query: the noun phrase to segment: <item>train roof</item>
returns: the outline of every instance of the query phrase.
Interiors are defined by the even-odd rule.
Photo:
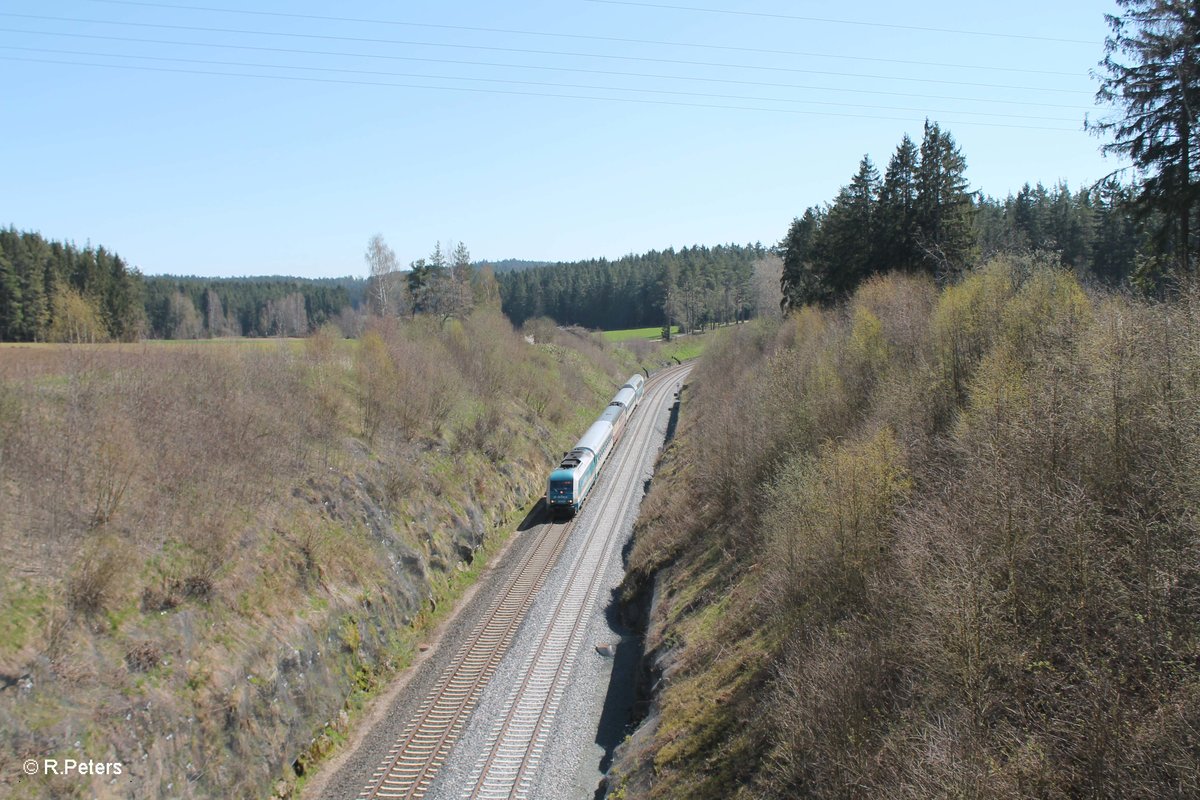
[[[578,442],[575,449],[586,449],[595,454],[599,453],[607,440],[612,434],[613,426],[611,422],[602,419],[595,422]]]
[[[645,378],[640,374],[635,374],[623,385],[622,389],[627,387],[636,390],[645,384]]]
[[[569,471],[574,469],[580,465],[589,462],[594,456],[593,451],[578,446],[565,454],[559,466],[559,470],[564,471]]]
[[[614,425],[620,417],[624,410],[623,406],[614,402],[609,405],[599,418],[599,421],[606,421]]]
[[[636,390],[630,387],[626,386],[621,388],[615,396],[612,402],[614,403],[618,403],[624,406],[628,406],[633,402],[636,397]]]

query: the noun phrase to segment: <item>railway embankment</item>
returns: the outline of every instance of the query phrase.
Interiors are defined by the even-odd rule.
[[[605,774],[596,793],[598,799],[607,795],[616,777],[619,786],[628,765],[627,753],[636,746],[635,738],[643,738],[658,725],[657,691],[665,669],[669,667],[674,652],[663,640],[657,611],[659,569],[631,568],[631,557],[639,527],[646,527],[640,514],[634,532],[622,550],[622,562],[626,571],[621,583],[613,594],[608,613],[615,618],[614,628],[625,632],[616,648],[609,693],[618,700],[619,716],[606,714],[597,738],[606,750],[600,767]],[[644,489],[647,495],[658,480],[666,481],[673,492],[682,491],[678,470],[679,452],[671,446],[679,425],[681,410],[688,384],[683,384],[671,406],[664,437],[663,449],[656,461],[654,477],[646,481]]]
[[[5,354],[0,385],[0,605],[9,610],[0,633],[0,795],[19,797],[288,797],[320,759],[343,740],[366,699],[413,656],[424,632],[440,619],[542,490],[547,469],[628,372],[590,338],[557,333],[552,340],[529,345],[498,315],[482,312],[465,321],[377,324],[355,342],[324,332],[305,342],[220,343],[29,349]],[[21,773],[25,759],[121,764],[120,774],[65,776]]]
[[[1200,689],[1200,531],[1196,523],[1200,461],[1200,297],[1193,288],[1157,303],[1082,285],[1071,273],[1028,258],[1004,258],[942,287],[916,275],[874,277],[837,308],[806,308],[781,323],[748,326],[705,351],[685,396],[678,437],[664,455],[638,521],[623,590],[631,618],[648,613],[641,683],[647,689],[645,717],[618,748],[606,784],[611,798],[971,797],[1052,796],[1194,796],[1200,789],[1195,770]]]

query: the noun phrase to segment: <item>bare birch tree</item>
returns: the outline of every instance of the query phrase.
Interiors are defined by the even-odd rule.
[[[397,261],[395,253],[386,243],[381,234],[376,234],[370,238],[364,257],[369,269],[369,293],[371,310],[379,316],[387,316],[391,309],[390,296],[391,274],[396,271]]]

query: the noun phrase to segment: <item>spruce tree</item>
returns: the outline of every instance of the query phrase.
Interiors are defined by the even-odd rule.
[[[0,249],[0,340],[5,341],[18,340],[24,328],[23,319],[24,311],[20,277],[8,257]]]
[[[965,176],[966,162],[950,134],[942,131],[937,124],[926,120],[917,173],[917,195],[914,208],[915,240],[926,269],[940,277],[962,270],[970,261],[975,245],[972,221],[974,206]]]
[[[919,261],[914,235],[914,218],[917,194],[917,172],[919,164],[919,153],[914,141],[906,134],[888,163],[880,193],[877,227],[878,255],[883,268],[915,269]]]
[[[1124,116],[1091,124],[1093,131],[1114,137],[1101,150],[1130,158],[1141,179],[1135,202],[1143,218],[1150,219],[1156,211],[1162,215],[1156,238],[1162,250],[1173,250],[1178,269],[1184,274],[1196,268],[1192,255],[1196,249],[1194,218],[1200,199],[1200,137],[1196,120],[1200,109],[1200,3],[1195,0],[1117,0],[1123,15],[1105,15],[1110,25],[1097,100],[1122,107]]]
[[[814,241],[815,261],[829,290],[836,296],[848,295],[863,280],[875,271],[874,225],[879,181],[878,174],[869,158],[864,156],[857,172],[850,184],[842,188],[826,214],[819,232]]]
[[[1128,188],[1111,179],[1102,183],[1095,189],[1097,218],[1092,246],[1091,269],[1106,282],[1115,284],[1128,277],[1133,270],[1139,247],[1139,231]]]
[[[813,242],[821,224],[822,214],[819,209],[809,207],[801,217],[794,219],[782,244],[784,252],[784,265],[781,279],[782,309],[785,313],[789,310],[798,309],[809,303],[828,301],[831,294],[814,262]]]

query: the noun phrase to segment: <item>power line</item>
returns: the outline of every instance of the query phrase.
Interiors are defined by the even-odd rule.
[[[1084,111],[1094,110],[1093,106],[1081,106],[1031,101],[937,95],[854,88],[833,87],[736,79],[605,70],[547,65],[532,65],[482,61],[475,61],[354,52],[283,48],[221,43],[211,43],[88,34],[0,27],[0,32],[4,32],[136,43],[254,51],[263,52],[344,57],[413,62],[462,65],[642,78],[819,91],[969,102],[978,102]]]
[[[359,75],[457,81],[533,86],[561,89],[579,89],[599,91],[628,92],[739,101],[787,103],[909,112],[925,114],[963,114],[1004,119],[1019,119],[1069,123],[1073,120],[1056,117],[958,110],[930,109],[807,100],[794,98],[760,97],[645,88],[529,81],[506,79],[390,72],[339,68],[208,60],[67,50],[0,45],[0,49],[74,56],[119,58],[161,62],[197,64],[211,66],[245,67],[259,69],[279,69]]]
[[[1085,40],[983,31],[848,20],[842,19],[757,12],[672,5],[638,2],[631,0],[583,0],[597,4],[631,6],[660,9],[767,18],[857,26],[986,37],[1006,38],[1059,43],[1081,44],[1100,46],[1100,42]]]
[[[788,67],[736,64],[629,56],[488,46],[340,36],[236,29],[159,23],[121,22],[116,21],[0,12],[2,17],[146,28],[197,31],[201,32],[327,40],[475,50],[630,61],[791,73],[913,82],[986,88],[1071,94],[1080,94],[1079,90],[920,78],[815,70]]]
[[[465,87],[443,86],[358,80],[263,74],[126,65],[6,56],[0,56],[0,60],[30,63],[36,63],[148,72],[273,80],[341,85],[368,86],[455,92],[625,103],[723,110],[749,111],[811,116],[910,122],[912,117],[885,116],[728,105],[617,97],[608,97]],[[1065,132],[1077,132],[1076,128],[1033,126],[964,120],[943,120],[944,124]]]
[[[85,0],[95,3],[177,10],[198,11],[321,21],[384,25],[473,32],[496,33],[634,44],[643,44],[775,55],[785,55],[945,68],[982,70],[1070,77],[1079,77],[1079,73],[1014,67],[962,64],[876,57],[748,47],[662,40],[654,40],[581,34],[428,23],[382,19],[344,17],[242,9],[145,2],[134,0]]]

